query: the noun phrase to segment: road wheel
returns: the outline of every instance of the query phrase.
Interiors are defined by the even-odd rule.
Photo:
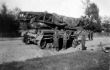
[[[44,49],[45,48],[47,43],[46,40],[42,40],[40,44],[41,49]]]

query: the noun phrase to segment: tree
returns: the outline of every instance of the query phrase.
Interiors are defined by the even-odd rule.
[[[89,0],[85,0],[85,1],[86,2],[82,1],[85,11],[85,16],[87,16],[89,20],[89,24],[90,26],[89,27],[94,28],[94,31],[98,31],[99,33],[101,30],[101,23],[100,25],[101,21],[99,15],[99,9],[95,3],[93,3]],[[93,27],[91,27],[91,26],[92,26]]]
[[[18,31],[19,26],[16,22],[15,17],[15,15],[10,12],[10,9],[9,11],[7,7],[3,2],[0,12],[1,10],[0,15],[0,34],[3,33],[9,33],[9,34],[13,33],[17,33]]]
[[[107,32],[110,32],[110,17],[109,17],[106,16],[102,18],[102,25],[103,29]]]
[[[83,7],[84,10],[85,8],[85,15],[89,17],[96,18],[98,16],[99,18],[99,9],[95,3],[93,3],[89,0],[84,0],[86,1],[82,1]]]
[[[86,1],[81,1],[83,5],[83,9],[84,9],[88,8],[91,2],[90,0],[84,0]]]
[[[92,3],[89,5],[90,6],[85,9],[85,13],[89,18],[90,16],[91,20],[95,20],[93,19],[97,20],[99,17],[99,10],[96,4],[94,3]]]
[[[2,5],[1,13],[4,15],[7,14],[8,10],[6,5],[5,4],[4,2]]]
[[[19,13],[21,12],[21,9],[17,7],[15,9],[14,7],[14,11],[13,9],[15,17],[17,18]]]

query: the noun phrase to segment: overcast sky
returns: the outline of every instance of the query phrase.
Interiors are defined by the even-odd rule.
[[[15,8],[13,7],[18,7],[23,11],[33,11],[42,12],[47,11],[51,13],[53,13],[53,12],[58,14],[67,16],[72,17],[79,17],[84,14],[84,9],[82,9],[82,5],[81,0],[0,0],[0,4],[3,4],[1,3],[5,2],[7,6],[11,9]],[[110,8],[109,10],[110,6],[110,0],[92,0],[90,1],[96,3],[99,8],[100,12],[99,14],[102,16],[110,16]]]

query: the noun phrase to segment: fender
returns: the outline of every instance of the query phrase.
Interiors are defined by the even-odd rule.
[[[36,39],[38,47],[39,46],[40,48],[40,43],[43,38],[43,35],[39,35]]]

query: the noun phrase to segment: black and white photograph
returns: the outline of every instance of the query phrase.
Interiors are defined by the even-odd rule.
[[[0,70],[110,70],[110,0],[0,0]]]

